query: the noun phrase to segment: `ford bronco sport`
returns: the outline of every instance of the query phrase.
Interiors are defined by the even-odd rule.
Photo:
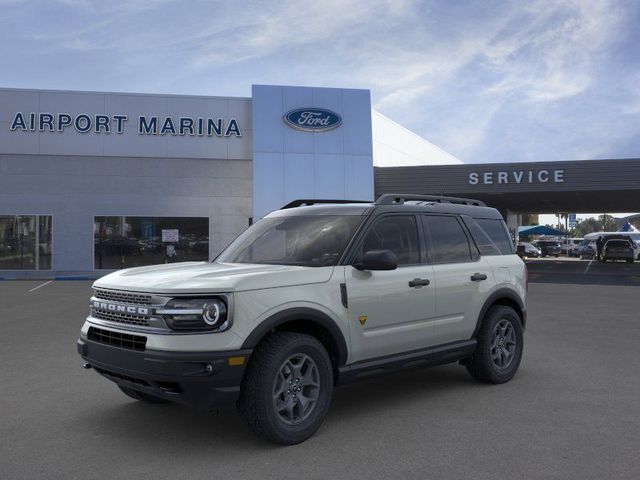
[[[158,403],[171,401],[207,410],[234,402],[251,429],[262,438],[282,444],[296,444],[310,437],[319,427],[328,411],[334,385],[399,369],[459,362],[478,380],[498,384],[511,380],[521,361],[526,313],[526,266],[516,254],[500,213],[478,201],[448,197],[384,194],[373,203],[318,200],[297,200],[261,219],[232,242],[212,263],[193,262],[133,268],[111,273],[94,282],[89,315],[81,330],[77,348],[87,367],[116,383],[123,393],[139,401]]]

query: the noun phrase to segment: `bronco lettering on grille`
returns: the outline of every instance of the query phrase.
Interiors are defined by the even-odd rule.
[[[92,304],[95,309],[108,311],[116,313],[130,314],[137,315],[141,315],[145,316],[149,315],[149,309],[145,307],[139,307],[123,305],[115,304],[96,300],[92,300]]]

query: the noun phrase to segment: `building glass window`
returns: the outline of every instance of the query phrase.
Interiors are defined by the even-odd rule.
[[[52,216],[26,215],[0,215],[0,270],[50,270],[52,264],[51,260],[52,250]]]
[[[95,269],[117,269],[157,264],[190,261],[207,261],[209,257],[209,219],[205,217],[138,217],[102,216],[94,218],[94,261]]]
[[[38,258],[40,270],[48,270],[52,269],[52,216],[38,216],[38,245],[39,253]]]

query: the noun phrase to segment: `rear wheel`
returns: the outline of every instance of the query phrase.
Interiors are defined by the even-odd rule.
[[[151,395],[120,385],[118,385],[119,389],[126,395],[136,400],[148,403],[159,404],[170,403],[169,401],[162,398]]]
[[[302,442],[314,434],[322,423],[328,411],[333,391],[333,370],[331,361],[324,347],[316,338],[306,334],[293,332],[275,332],[266,337],[258,346],[254,352],[242,383],[238,406],[240,413],[254,433],[262,439],[284,445],[290,445]]]
[[[523,335],[520,317],[512,308],[501,305],[496,305],[488,309],[477,337],[477,348],[467,367],[470,374],[476,379],[484,382],[498,384],[511,380],[517,371],[521,360],[523,349]]]

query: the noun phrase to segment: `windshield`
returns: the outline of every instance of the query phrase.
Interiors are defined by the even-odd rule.
[[[315,267],[336,265],[364,217],[360,216],[315,215],[311,216],[291,216],[264,218],[245,231],[216,259],[216,263],[247,263],[308,266]]]

